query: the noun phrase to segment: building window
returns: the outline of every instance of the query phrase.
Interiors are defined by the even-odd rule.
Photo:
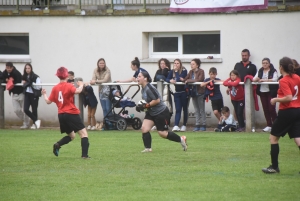
[[[0,34],[0,55],[29,55],[29,34]]]
[[[198,32],[176,33],[149,33],[149,58],[159,58],[164,57],[171,58],[169,57],[180,58],[191,58],[195,57],[202,58],[207,58],[208,56],[212,56],[215,58],[220,58],[221,51],[220,50],[220,31],[216,31],[212,32]]]

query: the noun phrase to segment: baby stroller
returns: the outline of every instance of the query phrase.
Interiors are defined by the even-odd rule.
[[[110,92],[109,99],[111,100],[112,104],[112,108],[104,118],[104,129],[107,130],[119,130],[121,131],[126,130],[127,126],[130,125],[134,128],[132,129],[138,130],[142,127],[142,122],[140,118],[136,117],[125,118],[121,116],[121,114],[125,114],[126,110],[124,109],[127,107],[134,107],[136,106],[134,102],[132,101],[126,103],[126,101],[122,101],[123,96],[124,97],[131,87],[136,86],[138,87],[137,91],[135,92],[131,98],[131,99],[135,97],[135,96],[140,90],[140,86],[136,84],[132,85],[131,84],[123,94],[120,85],[110,86]],[[118,90],[120,93],[119,101],[115,99],[113,93],[114,90]],[[115,108],[123,108],[117,113],[115,112]]]

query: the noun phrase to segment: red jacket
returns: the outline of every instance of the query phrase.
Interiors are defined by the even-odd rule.
[[[240,78],[235,79],[237,80],[232,81],[231,78],[229,78],[223,82],[223,85],[228,87],[230,90],[230,94],[231,100],[237,101],[244,100],[244,87],[238,83],[241,82]]]

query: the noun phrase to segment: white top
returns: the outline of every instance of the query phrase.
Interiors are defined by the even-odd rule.
[[[271,91],[269,89],[269,85],[267,84],[261,84],[260,88],[260,92],[267,92]],[[273,74],[273,76],[272,81],[275,82],[278,80],[278,73],[275,71]],[[268,79],[268,77],[269,71],[265,72],[263,72],[263,75],[261,79]],[[254,78],[253,79],[259,78],[258,77],[258,72],[257,72]]]
[[[223,122],[225,121],[226,124],[228,125],[228,124],[232,125],[236,125],[237,123],[232,114],[230,114],[228,118],[224,120],[224,119],[222,120],[221,124],[225,123]]]
[[[39,90],[43,87],[40,85],[32,85],[33,88],[37,90]],[[26,90],[26,92],[30,93],[34,93],[33,92],[31,87],[27,87]],[[40,84],[41,82],[41,81],[40,77],[37,77],[36,82],[37,83],[32,82],[35,84]]]

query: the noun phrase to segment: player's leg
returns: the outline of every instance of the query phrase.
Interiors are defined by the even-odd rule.
[[[82,128],[84,129],[78,130],[78,134],[80,135],[81,141],[82,155],[81,157],[85,159],[85,158],[89,158],[88,153],[89,147],[89,143],[88,134],[86,128]]]
[[[172,141],[181,143],[182,146],[184,151],[186,151],[187,150],[186,137],[184,136],[181,137],[175,133],[174,132],[168,131],[169,127],[170,119],[168,108],[166,108],[163,112],[156,116],[154,122],[157,128],[158,133],[161,137],[169,140]]]
[[[141,152],[151,152],[152,150],[152,138],[150,132],[151,129],[154,125],[153,117],[151,117],[147,112],[143,121],[141,129],[142,131],[142,137],[145,149]]]

